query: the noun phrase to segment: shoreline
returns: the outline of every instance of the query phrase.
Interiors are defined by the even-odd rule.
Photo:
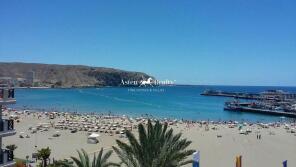
[[[159,121],[166,120],[167,120],[188,121],[197,123],[202,122],[222,123],[233,122],[246,123],[251,124],[262,123],[267,124],[272,123],[270,124],[277,123],[296,123],[296,118],[293,118],[281,116],[275,116],[273,117],[278,118],[278,121],[260,120],[252,121],[244,119],[239,120],[231,119],[187,119],[179,118],[154,116],[154,115],[146,113],[146,114],[135,115],[127,114],[119,114],[115,112],[110,111],[108,112],[98,112],[78,111],[68,111],[71,110],[65,111],[61,111],[57,109],[41,108],[29,108],[15,107],[13,108],[8,108],[9,110],[19,112],[25,111],[37,113],[59,113],[71,115],[76,116],[84,116],[88,115],[95,116],[105,116],[107,115],[115,117],[121,117],[123,116],[131,118],[139,118],[148,119],[161,120]]]

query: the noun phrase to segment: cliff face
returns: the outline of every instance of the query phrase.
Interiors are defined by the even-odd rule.
[[[140,80],[149,78],[150,76],[144,73],[138,72],[133,72],[115,69],[111,68],[97,67],[93,67],[77,65],[61,65],[47,64],[25,63],[0,63],[0,77],[11,77],[12,79],[16,79],[23,80],[21,79],[29,80],[33,78],[34,82],[38,81],[37,82],[43,86],[48,85],[63,87],[72,87],[95,86],[120,86],[122,80]]]

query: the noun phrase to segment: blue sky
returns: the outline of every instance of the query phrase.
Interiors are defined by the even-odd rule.
[[[70,0],[0,0],[0,61],[14,61],[61,64],[78,64],[109,67],[145,72],[158,78],[175,80],[179,83],[196,84],[244,85],[265,85],[296,86],[296,1],[292,0],[171,0],[164,1],[160,0],[155,1],[123,0],[88,1]]]

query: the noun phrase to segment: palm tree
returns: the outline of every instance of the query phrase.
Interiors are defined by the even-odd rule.
[[[128,139],[129,143],[125,143],[120,141],[121,140],[116,140],[118,147],[113,147],[114,150],[118,155],[121,161],[121,163],[129,167],[176,167],[185,165],[192,162],[192,160],[186,160],[188,156],[192,154],[195,150],[186,150],[186,148],[192,143],[186,139],[181,139],[181,133],[174,135],[172,129],[168,129],[168,125],[166,124],[162,125],[158,120],[154,126],[149,119],[148,124],[147,131],[141,123],[138,127],[139,137],[138,141],[136,138],[130,131],[126,131],[126,135]]]
[[[6,148],[7,149],[11,151],[13,151],[18,148],[17,147],[15,144],[10,144],[12,145],[7,145]]]
[[[119,166],[118,164],[110,162],[108,162],[108,160],[111,155],[113,151],[111,150],[106,153],[103,156],[103,149],[102,147],[98,155],[99,156],[94,155],[92,163],[87,153],[82,148],[81,152],[79,151],[77,151],[79,155],[79,159],[74,157],[71,157],[71,158],[78,167],[104,167],[115,166]],[[69,165],[65,165],[63,166],[70,167]]]
[[[49,147],[45,148],[41,148],[43,149],[37,151],[37,155],[38,159],[41,159],[43,163],[43,166],[46,167],[47,165],[47,161],[50,156],[51,152],[51,149],[50,151]]]

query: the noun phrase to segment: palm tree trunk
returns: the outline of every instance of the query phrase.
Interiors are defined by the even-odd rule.
[[[47,159],[43,159],[43,161],[44,167],[48,166],[47,165]]]

